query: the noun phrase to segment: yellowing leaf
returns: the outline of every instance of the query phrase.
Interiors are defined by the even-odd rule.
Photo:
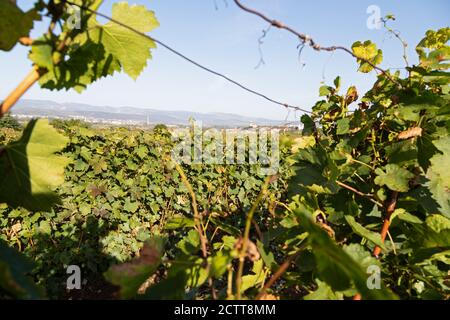
[[[359,41],[354,43],[352,47],[353,54],[358,57],[358,61],[360,64],[358,71],[365,73],[367,73],[373,70],[373,66],[370,64],[376,65],[381,63],[383,59],[383,55],[381,50],[377,49],[377,45],[368,40],[363,43]]]

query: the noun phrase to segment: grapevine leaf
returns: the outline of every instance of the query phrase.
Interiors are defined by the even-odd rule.
[[[348,118],[344,118],[340,119],[336,122],[337,126],[337,130],[336,134],[339,135],[343,135],[349,133],[350,129],[350,119]]]
[[[210,258],[210,276],[218,279],[219,278],[226,272],[228,267],[232,260],[232,257],[228,254],[222,252],[218,252],[214,257]]]
[[[317,289],[313,292],[310,293],[304,297],[304,300],[342,300],[342,298],[334,293],[331,287],[325,282],[321,281],[318,279],[314,280],[317,284]]]
[[[52,52],[53,51],[51,43],[46,37],[42,37],[35,40],[31,49],[29,56],[30,60],[40,67],[45,68],[50,71],[54,70],[53,69]]]
[[[172,230],[184,228],[190,228],[195,226],[195,221],[191,218],[185,217],[181,215],[175,215],[169,219],[166,223],[164,227],[167,230]]]
[[[74,88],[77,92],[81,92],[90,84],[98,79],[112,74],[116,71],[120,71],[120,64],[114,59],[112,55],[106,53],[102,45],[94,42],[86,37],[86,34],[81,34],[74,39],[73,44],[68,50],[68,59],[60,61],[56,64],[54,60],[54,54],[51,41],[43,37],[33,42],[29,58],[38,66],[47,70],[47,72],[42,74],[39,80],[39,84],[44,88],[61,90]]]
[[[420,248],[438,248],[440,252],[446,248],[450,248],[450,220],[444,216],[439,214],[435,214],[427,217],[425,221],[427,227],[422,229],[421,237],[418,239],[420,244]]]
[[[0,50],[9,51],[13,48],[18,41],[20,37],[28,36],[31,29],[32,29],[34,20],[38,20],[40,17],[37,12],[33,9],[25,13],[18,8],[17,5],[9,0],[0,0]]]
[[[149,58],[151,58],[150,48],[157,48],[153,40],[144,37],[122,26],[111,21],[103,25],[94,22],[96,26],[89,32],[89,36],[94,42],[103,44],[107,53],[112,55],[119,62],[123,69],[131,78],[136,79],[145,67]],[[122,2],[113,4],[112,15],[113,19],[131,27],[135,30],[144,33],[149,32],[160,25],[156,18],[153,11],[146,10],[145,6],[137,5],[128,6],[128,3]]]
[[[421,224],[423,223],[421,219],[420,219],[414,215],[411,214],[404,209],[402,208],[398,208],[400,209],[395,209],[391,216],[391,221],[396,217],[398,216],[399,219],[406,222],[413,224]]]
[[[309,242],[316,257],[318,268],[321,278],[329,284],[334,290],[345,290],[349,288],[351,281],[364,299],[379,299],[383,300],[390,299],[396,299],[395,295],[383,286],[379,289],[369,289],[367,285],[367,276],[361,265],[356,261],[345,251],[340,247],[329,237],[327,233],[314,223],[308,215],[300,211],[295,212],[302,218],[302,225],[309,233]]]
[[[259,260],[254,262],[254,264],[252,270],[252,274],[246,275],[242,277],[242,280],[241,291],[244,292],[250,288],[254,287],[263,282],[265,277],[265,273],[263,269],[264,264],[262,259]]]
[[[39,299],[44,297],[42,289],[37,286],[27,274],[31,272],[33,268],[33,264],[23,255],[18,252],[14,249],[7,246],[4,242],[0,241],[0,288],[17,298],[26,299]]]
[[[450,60],[450,47],[445,44],[450,40],[450,28],[446,27],[436,31],[432,30],[428,30],[426,33],[426,37],[420,41],[416,48],[416,52],[418,53],[420,60],[420,66],[428,69],[443,70],[450,68],[450,64],[446,63],[443,64],[442,62]]]
[[[319,90],[319,96],[328,96],[332,91],[334,89],[328,86],[321,86]]]
[[[432,230],[437,233],[439,233],[444,230],[450,230],[450,220],[447,218],[443,216],[439,215],[432,215],[426,218],[426,225]]]
[[[165,299],[175,299],[181,300],[185,298],[185,285],[187,281],[187,276],[185,272],[179,272],[174,274],[170,273],[171,270],[168,271],[169,274],[167,278],[150,287],[141,298],[144,299],[154,300]]]
[[[438,140],[433,143],[443,154],[437,153],[430,160],[431,164],[427,172],[427,178],[429,179],[428,186],[434,198],[441,208],[441,212],[450,218],[450,136]]]
[[[367,73],[373,70],[373,66],[370,64],[376,65],[380,64],[383,59],[383,55],[381,50],[377,49],[377,45],[368,40],[363,43],[359,41],[354,43],[352,47],[353,54],[358,57],[358,63],[360,63],[360,67],[359,67],[358,71],[365,73]],[[367,63],[368,60],[371,64]]]
[[[430,136],[426,134],[425,134],[420,137],[417,140],[418,153],[417,154],[418,161],[421,166],[426,173],[428,169],[431,163],[430,164],[430,160],[438,151],[438,149],[433,144]]]
[[[347,222],[355,233],[360,236],[372,242],[384,250],[386,250],[381,238],[380,234],[378,233],[373,232],[367,229],[357,222],[353,216],[347,215],[346,214],[345,218]]]
[[[130,199],[126,199],[123,209],[128,212],[132,213],[136,212],[139,206],[140,205],[136,202],[131,202]]]
[[[407,192],[409,189],[408,181],[414,177],[414,176],[411,172],[395,164],[389,164],[385,166],[385,170],[380,169],[382,168],[377,168],[375,172],[377,176],[375,179],[375,183],[380,186],[386,185],[390,189],[394,191],[403,192]]]
[[[141,249],[139,257],[136,258],[129,262],[112,266],[105,274],[105,278],[110,282],[120,287],[120,296],[125,299],[134,297],[136,295],[139,288],[156,270],[160,264],[162,256],[164,251],[165,239],[159,236],[154,236],[145,243],[143,248]]]
[[[21,206],[30,210],[49,210],[53,204],[59,202],[58,196],[51,190],[64,182],[64,168],[68,163],[67,158],[54,154],[63,148],[67,143],[68,139],[57,132],[53,127],[49,125],[48,120],[31,120],[25,129],[21,138],[17,141],[11,143],[4,147],[0,160],[0,164],[2,180],[0,183],[0,202],[5,202],[14,207]]]
[[[361,245],[356,243],[352,243],[348,245],[344,245],[343,249],[347,254],[353,258],[353,260],[358,262],[365,271],[368,267],[373,266],[381,266],[380,261],[377,259],[368,251]]]

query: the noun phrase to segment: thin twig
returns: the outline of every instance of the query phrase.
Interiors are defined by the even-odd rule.
[[[392,245],[392,248],[395,255],[397,255],[395,243],[388,229],[387,233],[387,237],[388,236]]]
[[[238,270],[236,278],[236,295],[238,300],[241,299],[242,273],[243,274],[244,263],[247,252],[250,230],[253,219],[254,214],[259,205],[263,198],[267,190],[272,177],[267,177],[263,186],[257,198],[252,205],[252,206],[247,215],[243,238],[242,242],[242,246],[239,253],[239,263]]]
[[[262,34],[258,39],[258,49],[260,57],[260,59],[258,63],[255,67],[255,69],[258,69],[261,65],[265,65],[264,55],[263,54],[262,45],[264,44],[264,40],[266,37],[271,28],[271,25],[269,25],[266,29],[262,30]]]
[[[289,267],[293,260],[297,257],[298,253],[295,254],[290,256],[289,256],[277,270],[269,280],[264,286],[258,294],[255,299],[258,300],[262,298],[265,294],[268,289],[284,274]]]
[[[262,13],[254,9],[248,7],[244,5],[238,0],[234,0],[235,4],[241,9],[247,12],[259,17],[271,25],[280,29],[284,29],[293,34],[303,43],[311,47],[317,51],[326,51],[330,52],[334,51],[339,50],[346,52],[355,58],[363,61],[368,64],[374,69],[380,72],[388,79],[395,84],[401,88],[402,86],[399,82],[392,78],[387,71],[377,66],[370,61],[354,54],[353,51],[343,46],[335,46],[323,47],[314,41],[309,35],[299,32],[292,28],[286,25],[282,22],[268,17]]]
[[[181,179],[185,185],[191,197],[192,203],[192,207],[194,212],[194,216],[195,228],[196,228],[200,238],[201,248],[204,259],[207,257],[207,241],[206,236],[203,229],[201,216],[199,214],[198,209],[195,192],[193,190],[192,186],[185,175],[184,171],[178,163],[175,163],[175,167],[180,175]]]
[[[380,207],[383,207],[383,205],[379,202],[374,199],[373,199],[371,194],[366,194],[342,182],[338,181],[335,182],[340,186],[349,190],[363,197],[365,197],[370,201]]]
[[[403,49],[403,58],[407,67],[409,67],[407,52],[408,43],[400,36],[400,32],[391,28],[387,25],[387,23],[389,19],[382,18],[381,21],[383,23],[384,27],[388,32],[392,34],[401,42]]]

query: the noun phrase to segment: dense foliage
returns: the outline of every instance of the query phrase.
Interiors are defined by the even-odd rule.
[[[0,226],[0,287],[4,295],[23,298],[42,297],[44,289],[50,297],[63,295],[65,264],[79,264],[87,277],[102,278],[117,286],[121,298],[277,299],[281,298],[328,299],[358,298],[371,299],[448,299],[450,290],[450,78],[448,72],[450,27],[429,32],[416,48],[418,63],[407,66],[405,75],[378,68],[378,77],[372,88],[360,98],[354,85],[342,93],[339,76],[333,84],[320,87],[321,100],[312,107],[312,116],[302,115],[303,131],[301,136],[285,135],[281,137],[281,168],[278,174],[266,177],[260,174],[256,165],[180,165],[172,161],[169,155],[174,146],[171,133],[161,125],[152,132],[124,129],[95,129],[58,123],[54,127],[44,120],[31,120],[19,137],[15,130],[2,129],[0,153]],[[43,15],[52,17],[48,33],[33,42],[30,53],[41,86],[50,89],[83,89],[90,83],[121,70],[136,79],[146,64],[155,42],[111,21],[102,25],[91,10],[82,11],[81,28],[71,28],[66,1],[37,1],[34,9],[24,14],[12,1],[1,0],[0,23],[2,30],[14,28],[14,32],[0,34],[0,49],[9,50],[23,37],[27,36],[34,20]],[[140,32],[148,32],[158,25],[153,13],[144,7],[115,3],[111,16]],[[361,73],[369,73],[382,62],[383,54],[374,43],[357,41],[351,48]],[[101,0],[72,1],[96,9]]]
[[[113,263],[124,262],[137,254],[145,241],[155,234],[172,235],[169,242],[174,246],[185,234],[166,231],[182,224],[190,227],[191,198],[170,158],[173,143],[169,132],[162,126],[157,126],[152,132],[124,129],[88,129],[64,121],[64,134],[71,140],[62,153],[70,162],[64,171],[65,181],[58,187],[57,192],[63,202],[47,212],[32,211],[22,208],[13,209],[2,205],[0,223],[1,233],[0,238],[21,250],[37,264],[33,272],[38,282],[43,283],[51,295],[61,295],[65,289],[67,276],[64,266],[75,264],[80,266],[86,276],[99,277]],[[265,176],[258,174],[256,165],[229,165],[225,166],[205,165],[186,166],[184,171],[195,189],[197,202],[202,215],[208,216],[210,228],[217,228],[231,235],[238,236],[245,213],[258,195]],[[271,188],[271,196],[264,200],[264,207],[267,211],[280,199],[287,188],[287,169],[283,168],[284,175]],[[283,154],[289,152],[285,147]]]
[[[15,130],[19,130],[22,128],[19,122],[13,117],[8,113],[1,118],[0,119],[0,128],[7,128]]]

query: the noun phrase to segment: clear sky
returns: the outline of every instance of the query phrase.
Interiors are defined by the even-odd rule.
[[[357,66],[353,59],[345,53],[318,53],[308,48],[304,49],[299,60],[296,38],[286,32],[272,28],[265,39],[262,48],[266,64],[255,70],[259,60],[258,39],[267,25],[258,18],[238,9],[232,0],[132,0],[128,2],[143,4],[155,11],[161,26],[151,34],[188,56],[241,82],[276,99],[310,109],[317,98],[318,88],[322,81],[331,82],[337,75],[341,75],[344,86],[356,85],[361,92],[367,89],[375,75],[367,76],[356,72]],[[202,112],[225,112],[283,120],[287,115],[286,110],[247,93],[236,87],[187,63],[163,48],[157,48],[153,53],[153,58],[136,82],[123,73],[98,81],[81,94],[71,91],[58,92],[40,89],[36,84],[24,98],[52,100],[60,102],[80,102],[94,105],[131,106],[170,110],[186,110]],[[300,31],[310,35],[321,45],[342,45],[350,47],[354,41],[371,39],[383,49],[385,58],[382,67],[403,67],[402,48],[398,40],[386,34],[385,30],[367,29],[367,8],[371,5],[378,5],[382,15],[393,13],[397,19],[392,25],[409,44],[410,61],[415,62],[414,47],[427,30],[449,26],[450,0],[369,0],[350,0],[342,1],[320,0],[311,1],[291,0],[241,0],[246,4],[264,12],[271,17],[282,21]],[[6,96],[29,71],[31,64],[27,57],[28,48],[18,45],[9,53],[0,52],[0,99]],[[109,14],[113,1],[106,0],[99,10]],[[43,30],[43,23],[37,23],[32,36],[38,36]],[[28,7],[32,0],[18,0],[23,9]]]

